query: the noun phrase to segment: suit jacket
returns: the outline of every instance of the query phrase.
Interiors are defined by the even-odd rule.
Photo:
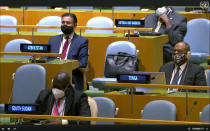
[[[191,85],[202,86],[206,86],[207,84],[205,75],[204,68],[195,64],[193,64],[189,62],[188,63],[185,68],[181,79],[180,81],[180,85]],[[165,72],[166,79],[166,83],[169,84],[170,84],[171,79],[173,71],[175,67],[175,63],[173,62],[174,63],[169,63],[162,66],[161,67],[159,71],[161,72]]]
[[[78,91],[73,88],[69,87],[69,89],[66,94],[66,103],[64,115],[67,116],[91,116],[90,109],[88,102],[88,98],[86,94],[82,92]],[[47,115],[51,115],[51,114],[55,99],[53,93],[52,94],[52,89],[44,89],[46,90],[42,90],[39,95],[35,102],[35,104],[40,104],[40,114]],[[83,121],[81,121],[80,124],[89,124],[89,122]],[[70,124],[76,124],[76,121],[69,121]]]
[[[86,67],[88,62],[88,39],[84,37],[80,36],[75,33],[71,41],[71,43],[68,54],[67,55],[67,59],[74,59],[79,61],[79,67]],[[51,37],[48,43],[49,44],[51,45],[51,52],[54,53],[59,53],[59,48],[60,50],[61,43],[63,39],[63,35],[57,35],[52,37]]]
[[[165,23],[162,24],[159,30],[160,33],[164,34],[168,34],[169,38],[169,43],[173,46],[178,42],[183,40],[187,30],[187,19],[183,16],[175,12],[174,9],[171,8],[172,11],[167,15],[169,20],[170,20],[171,24],[172,25],[170,29],[166,29],[166,27]],[[145,27],[152,28],[156,28],[158,20],[158,16],[155,14],[148,14],[145,19]]]

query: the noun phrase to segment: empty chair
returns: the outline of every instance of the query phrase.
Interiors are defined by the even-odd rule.
[[[12,92],[12,103],[15,104],[33,104],[38,96],[41,90],[42,90],[46,88],[46,70],[43,66],[36,64],[27,64],[21,66],[17,69],[15,74],[13,87]]]
[[[31,9],[48,9],[50,7],[46,6],[23,6],[20,8]]]
[[[5,107],[5,105],[4,104],[0,104],[0,114],[3,113],[4,113]]]
[[[185,42],[189,43],[189,44],[191,48],[191,58],[190,60],[194,63],[198,64],[205,63],[207,62],[206,55],[209,55],[210,53],[210,43],[209,39],[210,33],[210,23],[208,19],[200,18],[196,18],[198,19],[193,19],[187,22],[187,31],[186,35],[184,39]]]
[[[109,117],[114,118],[115,116],[115,103],[110,99],[106,97],[94,97],[92,98],[96,101],[98,109],[98,117]],[[99,125],[114,124],[114,122],[107,122],[97,121],[96,124]]]
[[[207,82],[207,86],[210,86],[210,69],[206,69],[205,72]]]
[[[209,104],[205,106],[202,111],[200,117],[200,122],[206,122],[210,123],[210,104]]]
[[[145,106],[142,113],[141,119],[145,119],[160,120],[166,120],[175,121],[176,119],[176,106],[171,102],[164,100],[156,100],[152,101],[145,105]]]
[[[205,72],[207,82],[207,86],[210,86],[210,69],[206,69]],[[207,93],[210,93],[210,90],[207,90]]]
[[[40,26],[61,26],[61,17],[59,16],[49,16],[42,18],[38,23],[37,25]],[[51,29],[47,28],[43,29],[42,28],[38,28],[37,31],[38,32],[61,32],[61,31],[60,27],[59,29]]]
[[[4,49],[4,52],[20,52],[20,44],[23,43],[28,44],[32,44],[32,42],[28,40],[24,39],[15,39],[10,41],[6,44],[6,45]],[[32,56],[28,56],[16,55],[4,55],[4,58],[29,58]]]
[[[15,17],[7,15],[0,15],[0,25],[17,25],[17,19]],[[17,31],[17,29],[15,28],[0,28],[0,31]]]
[[[92,6],[67,6],[67,9],[70,9],[68,8],[72,9],[76,9],[89,10],[93,10],[95,8]]]
[[[118,41],[111,43],[107,48],[105,58],[106,61],[106,56],[109,54],[117,54],[119,52],[124,52],[132,55],[136,55],[137,56],[136,46],[132,43],[128,41]],[[105,86],[105,82],[117,82],[117,79],[115,78],[110,78],[103,76],[105,77],[99,78],[94,78],[92,81],[92,85],[93,83],[94,88],[98,88],[106,90],[107,88]]]
[[[185,11],[185,7],[183,6],[172,6],[172,8],[176,11]]]
[[[101,17],[96,17],[92,18],[89,20],[88,21],[86,25],[86,27],[114,27],[114,23],[113,20],[107,17],[105,17],[99,16]],[[94,30],[86,29],[85,32],[88,33],[114,33],[114,31],[112,30]]]
[[[140,10],[140,6],[114,6],[113,9],[116,10]]]

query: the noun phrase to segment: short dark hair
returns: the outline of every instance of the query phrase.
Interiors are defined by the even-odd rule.
[[[71,13],[65,13],[60,17],[64,18],[62,17],[68,17],[68,16],[72,18],[75,24],[77,23],[77,18],[75,14]]]

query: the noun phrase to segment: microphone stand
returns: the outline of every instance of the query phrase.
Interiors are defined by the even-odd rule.
[[[186,96],[186,116],[188,116],[189,112],[188,111],[188,89],[186,89],[186,94],[185,92]],[[184,119],[186,120],[187,117]]]
[[[191,107],[189,112],[187,112],[187,114],[184,119],[185,122],[187,118],[192,111],[195,106],[197,105],[197,101],[194,101],[192,107]]]
[[[112,19],[114,22],[114,7],[112,7]]]
[[[186,93],[186,98],[185,96],[186,100],[186,116],[188,116],[188,89],[186,89],[185,93],[186,91],[185,95]],[[182,83],[184,81],[186,74],[186,73],[188,69],[189,63],[189,59],[187,62],[186,69],[183,76]]]

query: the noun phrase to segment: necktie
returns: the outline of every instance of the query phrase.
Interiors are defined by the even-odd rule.
[[[57,100],[55,107],[54,105],[53,113],[55,116],[59,116],[59,112],[60,104],[60,100]]]
[[[66,54],[68,47],[69,43],[69,39],[70,38],[66,37],[66,40],[63,47],[61,59],[64,60],[66,56]]]
[[[175,74],[172,82],[171,85],[178,85],[179,75],[179,73],[180,67],[177,67],[177,69],[176,74]]]

